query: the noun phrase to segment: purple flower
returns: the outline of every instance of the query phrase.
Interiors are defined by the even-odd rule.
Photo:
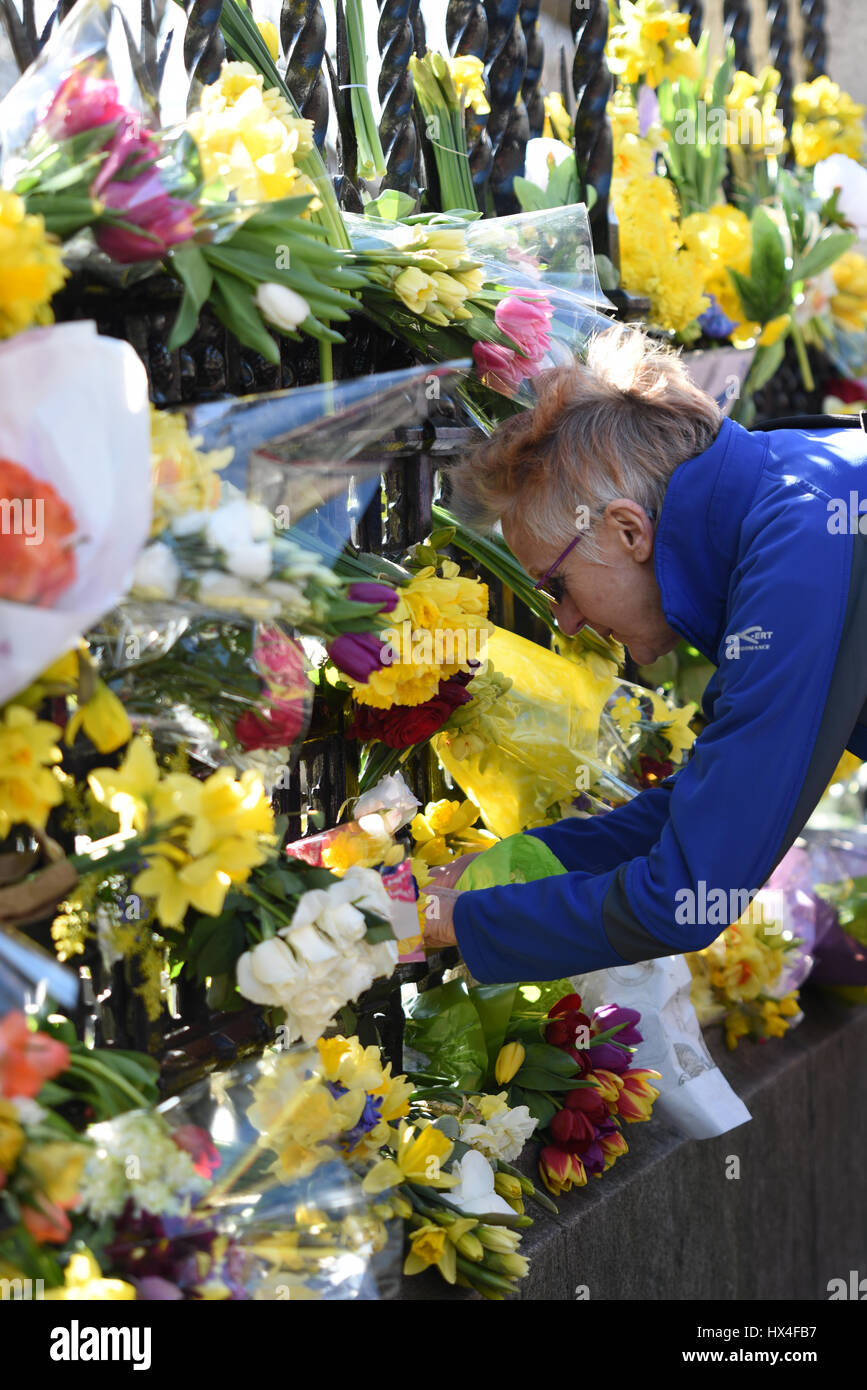
[[[350,585],[347,591],[347,597],[352,601],[368,604],[377,604],[384,612],[391,612],[398,603],[398,595],[394,588],[387,585],[374,582],[360,581]]]
[[[184,1294],[178,1285],[158,1276],[145,1276],[137,1281],[138,1299],[145,1301],[176,1301],[184,1299]]]
[[[699,325],[706,337],[722,339],[729,337],[737,324],[724,313],[715,297],[710,295],[711,304],[698,319]]]
[[[365,684],[372,674],[390,663],[387,659],[387,645],[379,637],[372,633],[343,634],[329,644],[328,651],[331,658],[337,667],[352,679]]]
[[[639,121],[639,133],[642,139],[646,137],[650,128],[659,121],[659,103],[654,89],[644,84],[640,89],[637,101],[637,113]]]
[[[123,264],[159,259],[174,245],[189,240],[194,232],[193,221],[194,205],[174,196],[164,182],[156,162],[160,153],[159,141],[133,121],[128,119],[119,129],[107,147],[108,153],[91,187],[91,194],[108,212],[117,214],[132,227],[121,227],[104,221],[96,226],[96,240],[101,249],[115,260]]]
[[[591,1066],[593,1070],[602,1069],[620,1074],[628,1068],[632,1059],[630,1053],[610,1042],[594,1045],[591,1038],[590,1051]]]
[[[624,1025],[614,1036],[614,1041],[625,1046],[636,1046],[644,1040],[636,1025],[640,1022],[641,1014],[636,1010],[612,1004],[599,1007],[593,1013],[593,1021],[599,1032],[604,1032],[618,1025]]]

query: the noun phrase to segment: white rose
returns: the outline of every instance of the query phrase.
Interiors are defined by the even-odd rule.
[[[296,991],[286,1003],[290,1026],[299,1032],[305,1043],[313,1043],[318,1039],[331,1022],[336,1013],[348,1000],[346,996],[336,990],[330,981],[308,982],[303,989]]]
[[[856,227],[860,241],[867,239],[867,170],[860,163],[843,154],[834,154],[816,164],[813,173],[813,183],[815,191],[824,202],[830,198],[836,188],[841,189],[837,205],[844,217]]]
[[[339,953],[331,942],[317,930],[313,924],[303,926],[291,927],[282,933],[308,969],[319,979],[329,970],[333,970],[333,962],[339,959]],[[326,965],[326,972],[321,969]]]
[[[259,286],[255,296],[256,303],[263,317],[279,328],[290,331],[297,329],[310,314],[310,307],[305,299],[287,286],[271,282],[265,282]]]
[[[138,597],[150,599],[172,599],[176,594],[181,575],[180,567],[172,550],[164,542],[156,541],[145,548],[140,554],[135,566],[132,589]]]
[[[270,576],[272,565],[272,550],[269,541],[249,541],[225,550],[227,568],[231,573],[245,580],[258,583],[264,582]]]
[[[390,919],[392,902],[385,888],[379,873],[372,869],[353,866],[346,871],[339,885],[333,885],[329,892],[334,901],[350,901],[359,907],[370,910]]]
[[[365,937],[366,922],[362,913],[349,903],[340,903],[330,906],[321,919],[321,928],[340,948],[345,948]]]
[[[236,978],[239,991],[246,998],[261,1004],[283,1006],[283,996],[287,987],[300,979],[303,973],[291,951],[283,941],[275,937],[259,943],[250,950],[242,954],[236,964]]]
[[[323,889],[313,889],[306,892],[300,897],[289,925],[284,931],[314,923],[327,910],[330,900],[328,891]]]

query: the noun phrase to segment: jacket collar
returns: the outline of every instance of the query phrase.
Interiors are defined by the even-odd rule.
[[[664,615],[670,627],[688,639],[707,658],[714,662],[725,631],[731,575],[737,561],[742,526],[757,489],[768,450],[767,435],[753,435],[732,420],[724,419],[718,436],[708,450],[678,465],[672,473],[663,503],[655,537],[654,562]]]

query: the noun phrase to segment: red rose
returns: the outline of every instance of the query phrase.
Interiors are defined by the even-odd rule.
[[[306,700],[301,699],[292,701],[279,701],[264,709],[247,711],[236,722],[234,728],[235,735],[245,751],[260,749],[278,749],[289,746],[303,730],[306,719]]]
[[[396,749],[403,749],[426,741],[444,725],[455,708],[472,698],[462,683],[455,678],[440,682],[438,694],[433,699],[416,706],[393,706],[385,711],[364,705],[357,706],[353,723],[347,732],[347,737],[359,739],[364,742],[377,741]]]

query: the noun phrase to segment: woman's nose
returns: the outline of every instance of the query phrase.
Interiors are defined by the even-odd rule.
[[[586,620],[568,595],[559,603],[552,604],[552,611],[559,627],[567,636],[572,636],[577,634],[585,624]]]

